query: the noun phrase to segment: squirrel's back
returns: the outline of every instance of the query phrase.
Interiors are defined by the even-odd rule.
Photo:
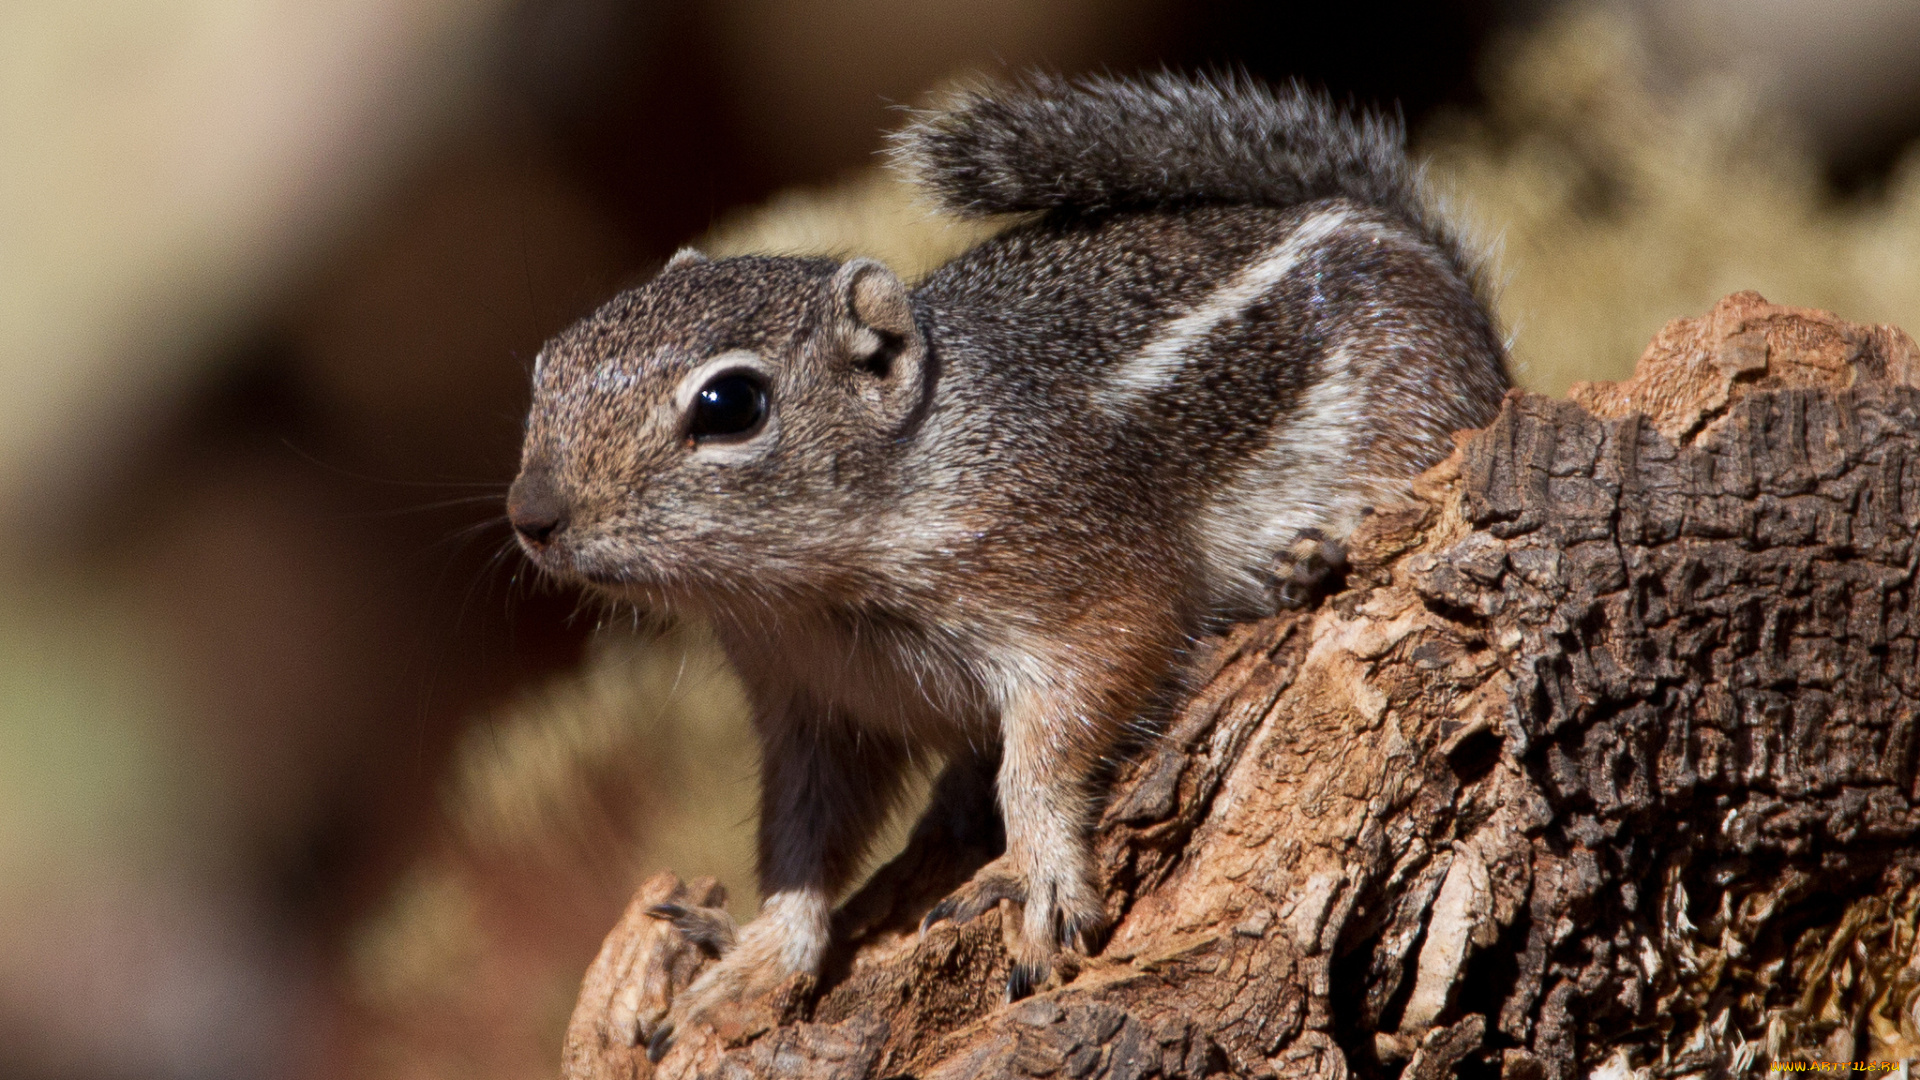
[[[1451,449],[1450,432],[1487,423],[1508,385],[1503,352],[1468,256],[1427,205],[1397,120],[1339,109],[1325,96],[1293,85],[1271,90],[1245,79],[1196,79],[1166,74],[1143,80],[1033,78],[1022,85],[959,93],[942,109],[921,113],[896,141],[896,157],[951,211],[974,214],[1022,212],[1036,215],[935,272],[917,294],[937,350],[962,375],[952,392],[972,399],[953,411],[980,423],[982,499],[1007,486],[1011,503],[1059,502],[1061,482],[1112,490],[1125,473],[1110,446],[1131,446],[1129,467],[1154,493],[1122,497],[1166,504],[1155,513],[1183,518],[1213,605],[1237,609],[1252,601],[1275,554],[1307,534],[1339,539],[1370,504],[1388,500]],[[997,462],[1052,461],[1053,493],[1009,482]],[[1066,520],[1082,510],[1063,503],[1048,518]]]

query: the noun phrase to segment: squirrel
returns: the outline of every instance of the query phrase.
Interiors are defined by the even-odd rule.
[[[895,158],[949,212],[1026,215],[911,286],[874,259],[676,254],[653,281],[622,294],[548,343],[537,357],[521,469],[508,494],[508,517],[532,563],[550,575],[644,607],[706,618],[747,686],[761,747],[760,914],[743,927],[688,928],[725,948],[646,1037],[656,1060],[677,1029],[819,968],[830,939],[830,913],[920,758],[987,760],[1005,835],[1005,852],[929,913],[926,924],[970,919],[1007,899],[1020,907],[1006,996],[1017,999],[1047,980],[1060,948],[1093,949],[1108,917],[1089,854],[1101,770],[1173,681],[1196,635],[1287,601],[1304,566],[1333,560],[1356,522],[1450,452],[1453,432],[1488,424],[1509,385],[1504,349],[1464,246],[1429,208],[1397,119],[1338,107],[1318,91],[1167,73],[1141,79],[1032,77],[1017,85],[961,91],[895,135]]]

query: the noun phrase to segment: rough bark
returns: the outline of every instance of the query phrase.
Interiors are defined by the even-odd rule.
[[[1627,384],[1577,386],[1570,401],[1513,393],[1496,420],[1420,481],[1413,504],[1377,513],[1354,539],[1345,587],[1314,610],[1235,628],[1203,650],[1201,689],[1118,774],[1096,840],[1116,927],[1105,948],[1023,1003],[1004,1005],[999,913],[916,937],[919,914],[988,855],[992,839],[965,834],[966,814],[930,814],[907,849],[841,911],[844,946],[818,984],[802,979],[709,1032],[687,1033],[652,1073],[661,1077],[1290,1076],[1728,1076],[1773,1059],[1850,1060],[1915,1053],[1920,890],[1915,571],[1920,562],[1920,349],[1897,329],[1860,327],[1741,294],[1660,334]],[[589,974],[566,1049],[569,1076],[647,1077],[633,1031],[699,964],[697,952],[643,910],[660,899],[712,900],[665,875],[648,883]]]

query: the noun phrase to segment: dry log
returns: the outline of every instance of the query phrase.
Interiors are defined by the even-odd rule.
[[[1514,392],[1493,424],[1420,481],[1413,504],[1377,512],[1354,539],[1345,586],[1314,610],[1238,627],[1201,650],[1199,691],[1118,774],[1097,837],[1115,930],[1104,948],[1022,1003],[1002,1004],[1001,915],[915,935],[925,908],[992,854],[991,809],[938,798],[907,848],[839,912],[844,946],[818,983],[801,979],[707,1032],[687,1032],[651,1074],[663,1077],[1447,1077],[1726,1076],[1775,1060],[1889,1057],[1918,1051],[1920,874],[1915,577],[1920,560],[1920,349],[1903,332],[1770,305],[1749,292],[1662,331],[1627,384],[1578,386],[1566,402]],[[699,966],[698,949],[642,914],[658,898],[713,899],[664,875],[648,884],[590,972],[565,1050],[570,1077],[648,1077],[634,1028]]]

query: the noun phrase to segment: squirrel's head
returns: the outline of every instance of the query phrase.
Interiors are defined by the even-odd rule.
[[[556,575],[657,602],[723,602],[729,594],[770,598],[791,590],[818,591],[859,572],[858,552],[868,543],[865,524],[886,497],[888,468],[927,404],[930,377],[928,354],[901,279],[874,260],[748,257],[713,260],[686,249],[654,281],[621,295],[547,344],[538,357],[520,472],[508,496],[508,514],[523,547],[539,566]]]

